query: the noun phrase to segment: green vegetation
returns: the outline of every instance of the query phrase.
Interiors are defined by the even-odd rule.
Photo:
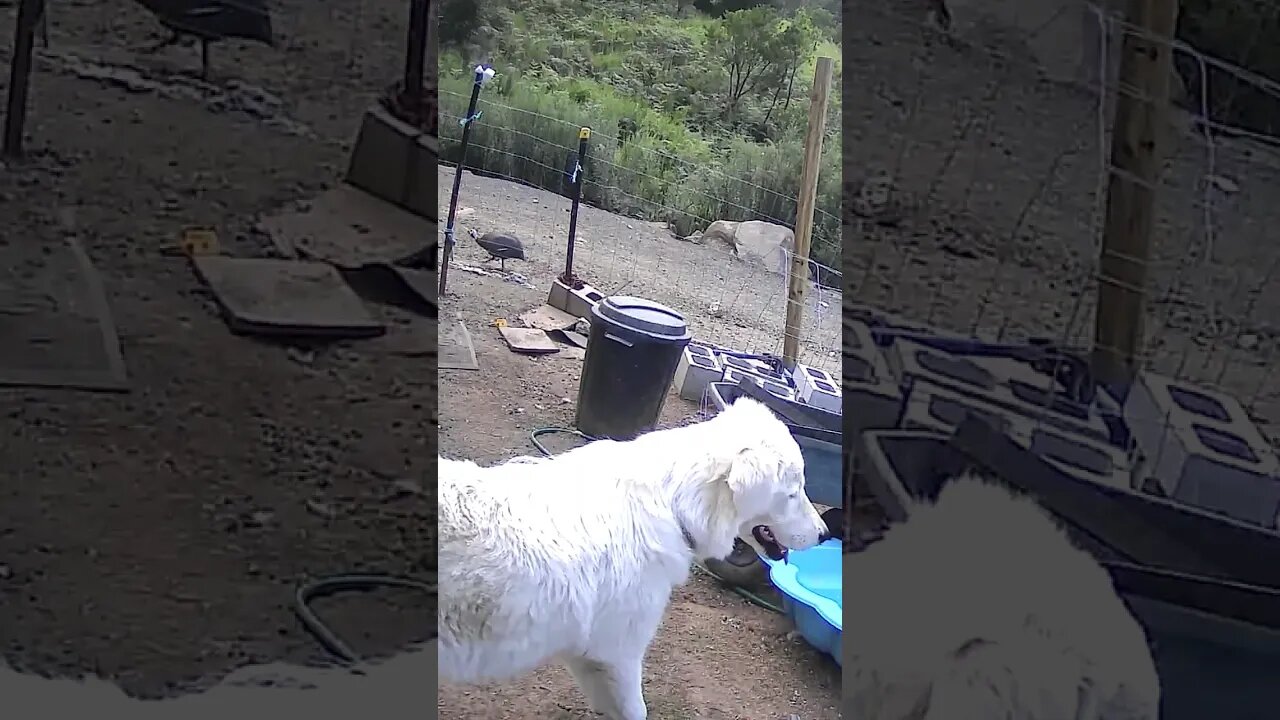
[[[481,7],[462,0],[445,0],[441,7],[441,98],[443,153],[446,160],[456,160],[460,117],[465,114],[475,62],[488,59],[499,74],[481,94],[481,119],[473,126],[467,166],[550,190],[562,190],[567,152],[576,148],[578,127],[592,127],[584,196],[594,206],[644,219],[668,221],[678,234],[687,235],[718,219],[763,219],[793,225],[808,105],[816,58],[823,54],[837,61],[819,188],[813,255],[822,263],[839,268],[840,128],[838,27],[832,12],[809,2],[798,10],[785,5],[712,2],[647,3],[642,0],[563,0],[501,1]]]

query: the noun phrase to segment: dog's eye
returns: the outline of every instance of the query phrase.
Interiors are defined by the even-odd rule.
[[[788,495],[789,500],[790,499],[796,499],[800,496],[798,492],[793,492]]]

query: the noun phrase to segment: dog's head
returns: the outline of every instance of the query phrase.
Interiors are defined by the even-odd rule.
[[[721,528],[729,530],[725,537],[715,539],[707,549],[721,558],[732,552],[734,534],[771,559],[782,559],[787,549],[800,550],[812,547],[829,537],[827,527],[805,493],[804,463],[799,446],[785,425],[763,405],[754,400],[742,398],[708,422],[714,425],[716,438],[706,449],[712,449],[710,481],[718,486],[715,514]]]

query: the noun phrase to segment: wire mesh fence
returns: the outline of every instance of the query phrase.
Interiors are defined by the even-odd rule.
[[[740,351],[780,355],[784,341],[788,272],[794,240],[790,238],[796,210],[796,198],[744,177],[733,177],[603,128],[593,128],[584,168],[583,206],[577,223],[573,273],[604,294],[639,295],[668,305],[686,315],[697,339]],[[567,171],[570,153],[576,152],[580,124],[504,103],[500,94],[482,92],[478,120],[472,125],[464,168],[481,177],[468,176],[463,182],[458,204],[465,207],[478,184],[504,181],[507,185],[505,207],[460,221],[480,232],[499,231],[525,233],[539,251],[528,266],[554,277],[564,269],[568,216],[551,226],[535,226],[522,219],[521,205],[550,202],[571,206]],[[841,272],[811,256],[806,306],[799,332],[800,362],[833,372],[839,367]],[[469,97],[444,87],[440,88],[441,154],[445,161],[454,160]],[[812,255],[839,258],[840,222],[836,207],[816,209]],[[716,220],[733,222],[758,221],[784,227],[780,230],[757,224],[736,227],[736,238],[706,231]],[[741,242],[754,227],[760,242]],[[467,242],[467,233],[459,229],[460,246]]]
[[[1155,101],[1120,79],[1121,48],[1127,35],[1155,40],[1123,19],[1116,8],[1083,3],[1036,4],[952,3],[948,30],[936,22],[936,3],[846,1],[845,46],[845,301],[888,311],[942,331],[992,342],[1019,343],[1038,336],[1087,355],[1093,348],[1099,284],[1102,248],[1109,184],[1118,176],[1138,183],[1112,162],[1112,127],[1119,98]],[[1155,216],[1150,258],[1130,258],[1145,265],[1145,313],[1140,368],[1233,396],[1273,439],[1280,417],[1280,371],[1274,370],[1279,338],[1267,299],[1275,296],[1280,249],[1266,240],[1280,213],[1280,140],[1256,128],[1235,127],[1222,102],[1222,86],[1247,88],[1252,98],[1280,98],[1276,83],[1175,41],[1159,40],[1174,53],[1171,100],[1157,129],[1164,150],[1154,186]]]

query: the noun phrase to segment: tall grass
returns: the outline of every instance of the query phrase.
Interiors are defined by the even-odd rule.
[[[679,235],[689,235],[716,220],[764,220],[794,227],[804,139],[763,145],[738,138],[711,139],[689,130],[677,113],[659,112],[598,82],[557,77],[521,78],[506,73],[482,91],[479,107],[482,116],[472,127],[466,167],[553,191],[566,192],[564,173],[569,149],[576,149],[579,127],[593,129],[586,167],[585,202],[605,210],[642,219],[667,222]],[[840,149],[838,135],[825,143],[814,226],[812,258],[833,268],[839,268]],[[440,80],[442,157],[456,163],[461,129],[458,119],[465,115],[471,88],[471,76],[447,75]],[[618,140],[620,122],[635,123],[636,133],[624,142]]]

